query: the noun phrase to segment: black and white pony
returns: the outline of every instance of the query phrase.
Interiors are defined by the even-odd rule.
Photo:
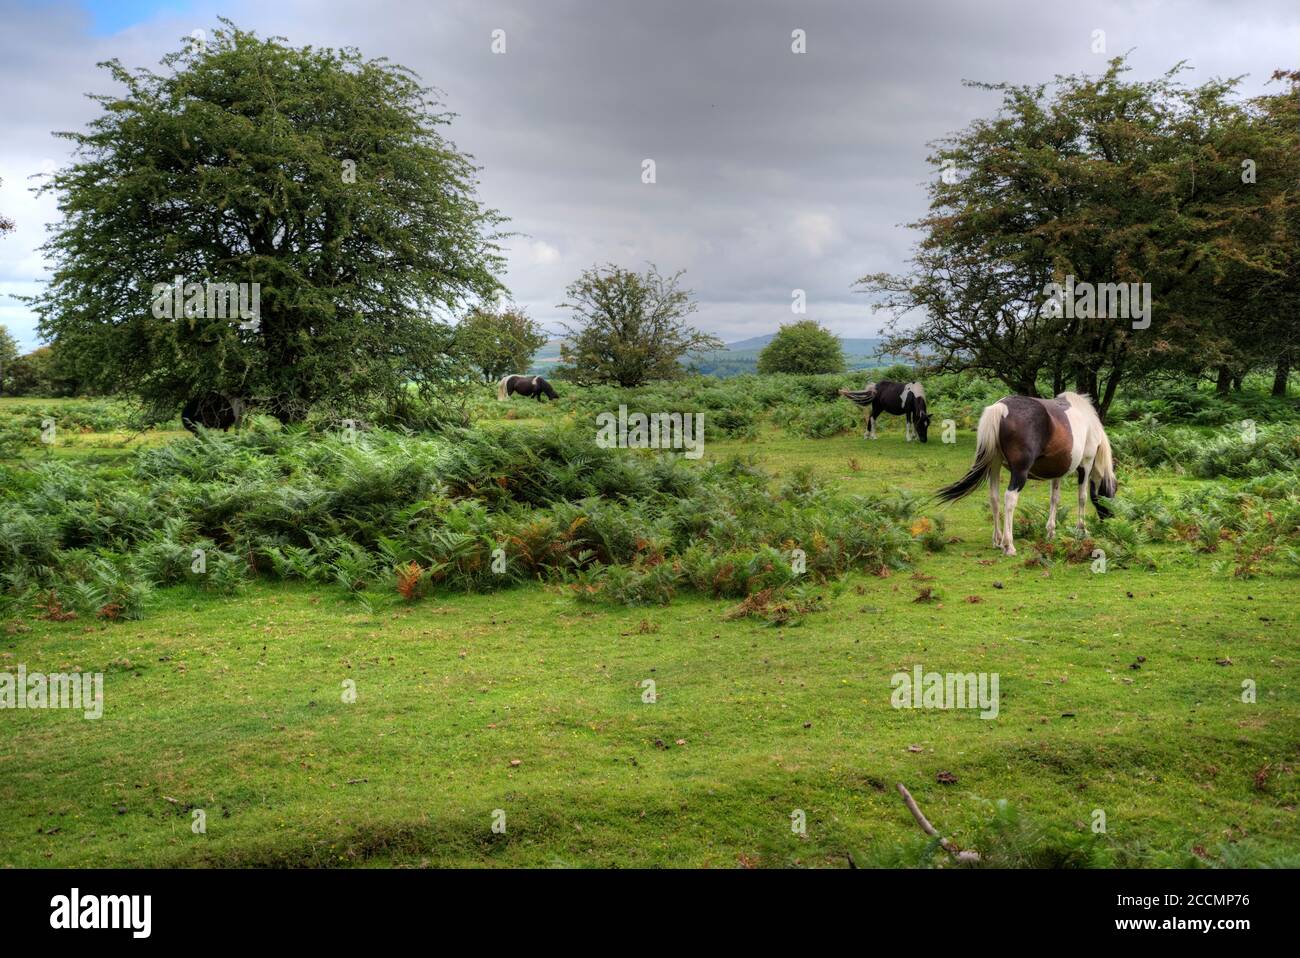
[[[863,438],[876,439],[876,421],[882,411],[905,416],[905,441],[910,441],[914,437],[923,443],[928,442],[928,427],[932,418],[927,409],[924,388],[920,382],[904,383],[889,381],[868,383],[863,391],[840,390],[838,394],[864,407],[866,427]]]
[[[1047,539],[1054,538],[1061,479],[1074,472],[1078,483],[1078,512],[1076,530],[1081,537],[1086,534],[1085,518],[1086,502],[1089,494],[1101,520],[1111,514],[1101,500],[1115,497],[1117,484],[1111,447],[1097,413],[1086,395],[1065,391],[1052,400],[1010,395],[985,408],[978,423],[975,460],[965,477],[937,491],[938,499],[950,502],[964,497],[986,477],[993,521],[993,544],[1009,556],[1016,554],[1013,538],[1013,518],[1019,494],[1029,478],[1051,481],[1050,507],[1046,528]],[[999,475],[1004,462],[1011,473],[1003,507],[999,514]]]
[[[509,375],[499,381],[497,389],[497,399],[504,402],[512,395],[517,393],[526,397],[534,397],[539,403],[543,395],[555,400],[559,397],[549,382],[541,376]]]
[[[248,407],[246,400],[214,392],[210,392],[190,399],[184,405],[181,415],[182,424],[187,431],[197,434],[197,426],[213,429],[227,430],[232,426],[238,425]]]

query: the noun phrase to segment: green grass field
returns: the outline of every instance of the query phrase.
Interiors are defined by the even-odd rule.
[[[1095,575],[1087,563],[1037,568],[994,551],[982,493],[947,509],[948,548],[888,577],[856,574],[826,592],[829,608],[793,628],[723,617],[735,603],[686,596],[661,609],[580,605],[559,586],[530,585],[487,595],[440,595],[409,605],[386,595],[368,613],[334,588],[259,582],[234,599],[182,587],[162,590],[142,622],[13,621],[0,636],[0,671],[104,671],[104,716],[93,722],[67,710],[0,712],[0,864],[8,866],[828,866],[939,863],[893,789],[902,781],[940,831],[998,864],[1052,864],[1085,845],[1096,862],[1123,865],[1296,863],[1300,848],[1295,771],[1300,745],[1300,579],[1275,574],[1242,581],[1211,571],[1212,557],[1172,556],[1155,572],[1119,568]],[[956,445],[903,443],[901,421],[886,418],[879,438],[794,439],[766,426],[757,440],[709,442],[707,456],[750,452],[777,474],[806,463],[843,491],[932,490],[963,473],[973,452],[969,431]],[[989,722],[973,711],[892,708],[890,676],[920,663],[926,671],[999,673],[1000,715]],[[985,843],[1012,839],[990,825],[1001,799],[1020,817],[1011,852]],[[1192,487],[1192,480],[1160,476],[1132,479],[1127,489]],[[1047,484],[1033,483],[1020,506],[1046,502]],[[1074,521],[1073,493],[1065,494],[1062,530]],[[806,835],[791,830],[795,810],[806,813]],[[206,833],[192,831],[194,809],[205,813]],[[1257,701],[1242,702],[1243,681],[1255,683]],[[1093,835],[1096,810],[1105,813],[1106,833]],[[493,832],[495,810],[505,812],[505,833]],[[82,436],[83,450],[116,453]],[[355,682],[355,702],[343,701],[346,681]],[[658,700],[641,700],[649,678]]]

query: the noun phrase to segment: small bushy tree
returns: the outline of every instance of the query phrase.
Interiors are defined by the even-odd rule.
[[[547,337],[541,326],[529,317],[523,309],[512,306],[503,308],[481,307],[475,309],[458,324],[454,340],[458,349],[470,366],[488,382],[492,382],[512,373],[523,373],[531,363],[533,357],[546,342]]]
[[[19,355],[16,341],[5,326],[0,325],[0,395],[10,391],[10,380],[12,376],[12,368]]]
[[[58,353],[54,346],[46,345],[20,356],[4,366],[3,377],[5,394],[21,396],[60,397],[86,394],[86,390],[60,361]]]
[[[556,374],[580,383],[612,383],[624,387],[637,387],[651,380],[680,378],[685,372],[679,361],[690,351],[722,349],[725,345],[716,337],[700,332],[682,321],[698,307],[678,285],[682,272],[664,277],[652,263],[644,274],[607,264],[603,267],[593,266],[566,289],[568,300],[559,306],[574,313],[574,323],[565,325],[567,337],[561,348],[561,364]]]
[[[844,372],[845,362],[839,338],[813,320],[804,320],[781,326],[774,338],[760,353],[757,364],[759,374],[783,373],[800,374],[819,374]]]
[[[60,363],[54,347],[47,345],[11,359],[0,362],[0,393],[13,396],[60,397],[84,394],[79,383]]]

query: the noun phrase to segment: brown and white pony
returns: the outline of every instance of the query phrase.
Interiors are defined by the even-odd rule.
[[[499,381],[497,391],[497,400],[506,401],[511,395],[516,393],[528,397],[533,397],[540,401],[543,395],[555,400],[559,396],[549,382],[541,376],[509,375]]]
[[[1049,540],[1054,537],[1062,477],[1074,473],[1078,483],[1077,534],[1086,535],[1085,514],[1089,494],[1100,518],[1104,520],[1111,514],[1100,500],[1114,497],[1117,487],[1111,446],[1088,396],[1065,391],[1052,400],[1010,395],[985,408],[978,423],[976,455],[972,467],[962,479],[937,491],[936,496],[949,503],[968,495],[986,475],[993,518],[993,545],[1000,547],[1007,556],[1016,554],[1013,538],[1013,518],[1020,491],[1029,478],[1051,480],[1050,510],[1046,529]],[[1004,462],[1011,473],[1003,510],[999,515],[999,475]]]
[[[840,395],[865,408],[865,427],[864,438],[876,439],[876,421],[882,411],[905,417],[905,441],[910,441],[914,436],[924,443],[928,441],[928,429],[932,416],[927,412],[925,392],[921,382],[905,383],[890,381],[868,383],[863,391],[839,390]]]

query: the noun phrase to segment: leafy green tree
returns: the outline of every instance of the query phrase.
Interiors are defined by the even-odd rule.
[[[0,395],[11,391],[10,381],[13,374],[13,365],[19,356],[18,347],[16,341],[5,326],[0,325]]]
[[[456,329],[455,342],[461,353],[486,382],[493,382],[508,374],[525,372],[536,353],[548,340],[540,325],[527,316],[525,311],[516,307],[501,308],[477,307],[460,322]]]
[[[224,21],[204,45],[191,41],[161,60],[166,72],[129,71],[115,60],[104,65],[124,93],[92,97],[104,108],[84,132],[61,133],[76,146],[76,159],[43,187],[57,196],[63,219],[44,248],[56,266],[47,290],[32,299],[43,331],[82,379],[105,390],[135,393],[165,416],[190,395],[213,390],[260,400],[283,421],[298,421],[321,399],[345,407],[404,402],[412,382],[427,394],[455,377],[451,324],[438,318],[498,292],[500,216],[477,202],[476,167],[439,132],[451,119],[410,71],[351,49],[294,48],[279,38],[261,38]],[[240,285],[245,313],[234,317],[222,291]],[[176,276],[183,283],[181,309],[166,287]]]
[[[1128,81],[1124,59],[1118,58],[1099,76],[1059,76],[1054,86],[980,85],[1003,94],[997,114],[939,142],[930,160],[940,172],[930,183],[930,214],[914,225],[924,233],[907,274],[865,276],[858,284],[897,315],[885,351],[917,355],[938,368],[980,370],[996,376],[1017,392],[1036,396],[1043,382],[1055,391],[1070,387],[1094,396],[1104,417],[1122,379],[1188,369],[1234,349],[1224,332],[1230,315],[1243,313],[1222,279],[1234,269],[1254,269],[1253,254],[1229,249],[1227,209],[1244,200],[1239,151],[1229,145],[1245,120],[1241,104],[1232,99],[1236,81],[1212,81],[1191,89],[1180,82],[1181,65],[1151,81]],[[1150,284],[1150,317],[1082,316],[1048,312],[1046,290],[1068,278],[1088,284]],[[899,328],[919,312],[920,324]]]
[[[770,343],[762,349],[758,359],[758,372],[762,374],[776,373],[815,374],[844,372],[845,366],[842,346],[838,337],[813,320],[804,320],[781,326]]]
[[[1177,334],[1162,337],[1161,370],[1208,377],[1223,391],[1239,387],[1245,374],[1254,369],[1280,370],[1283,386],[1296,345],[1297,325],[1293,319],[1300,304],[1300,260],[1297,256],[1297,213],[1300,203],[1293,185],[1300,179],[1300,140],[1297,136],[1296,86],[1293,74],[1278,70],[1274,79],[1289,80],[1290,90],[1244,102],[1228,99],[1231,83],[1205,84],[1185,106],[1171,133],[1184,144],[1187,155],[1180,184],[1178,229],[1161,242],[1171,266],[1164,304]]]
[[[5,373],[5,391],[12,395],[54,397],[81,395],[87,391],[62,367],[55,347],[46,345],[19,357],[7,365]]]
[[[574,314],[574,322],[565,326],[567,337],[561,348],[561,363],[556,374],[580,383],[612,383],[625,387],[637,387],[650,380],[679,378],[685,373],[680,361],[688,352],[720,349],[725,346],[719,339],[690,327],[683,320],[698,307],[678,284],[682,272],[663,277],[652,263],[644,275],[609,264],[590,268],[566,289],[567,301],[559,305]]]
[[[1236,268],[1228,271],[1228,293],[1238,308],[1235,316],[1229,315],[1226,335],[1246,358],[1242,365],[1263,368],[1273,372],[1272,394],[1285,397],[1292,370],[1300,366],[1300,236],[1300,134],[1300,70],[1276,70],[1271,78],[1283,88],[1251,100],[1248,120],[1234,143],[1238,163],[1249,168],[1240,178],[1249,180],[1219,212],[1226,236],[1215,248],[1226,250]]]

